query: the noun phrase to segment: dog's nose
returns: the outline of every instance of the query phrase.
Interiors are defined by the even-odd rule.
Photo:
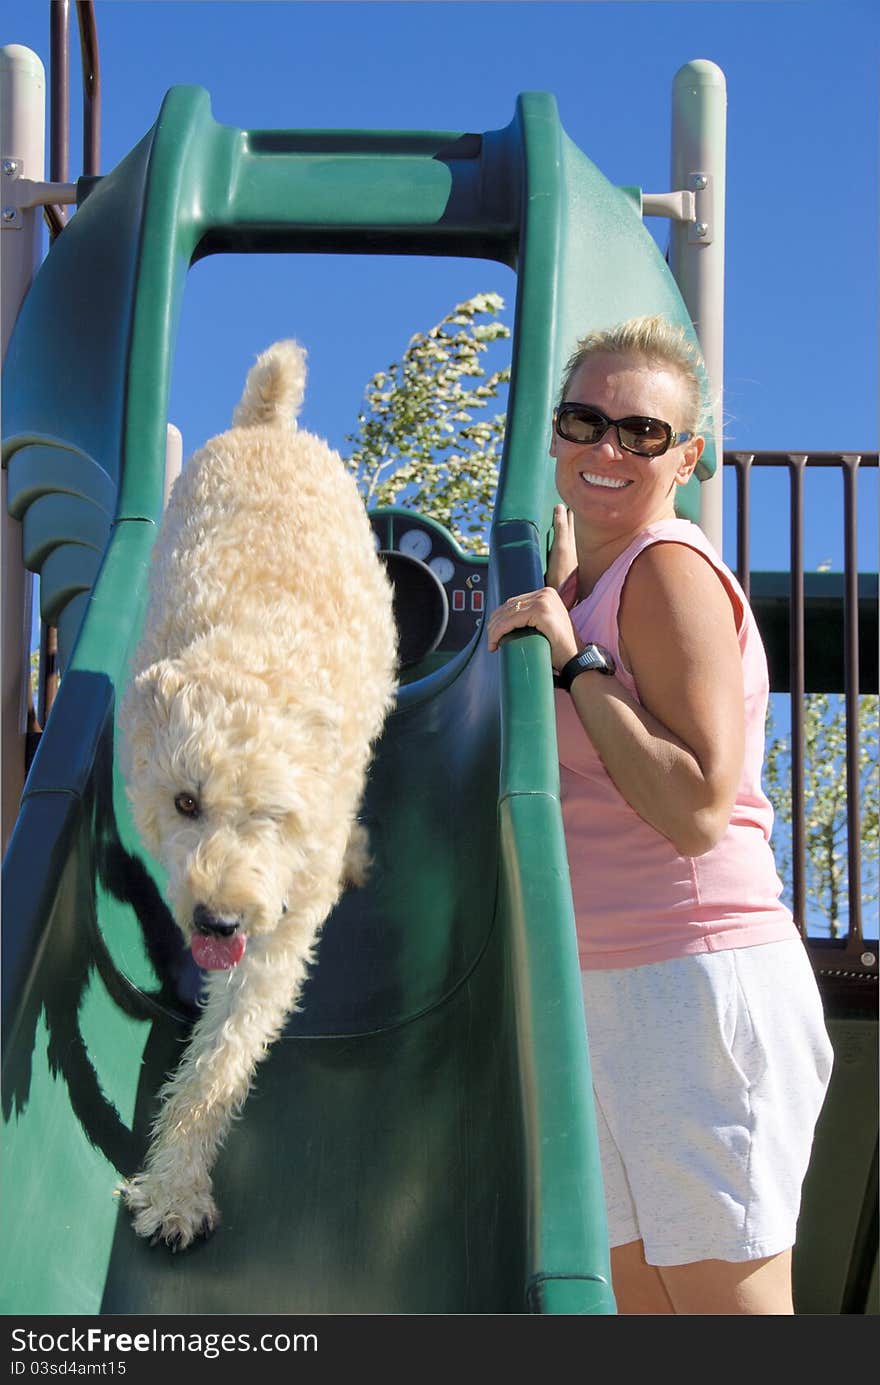
[[[236,932],[239,926],[238,920],[225,918],[215,914],[203,904],[197,904],[193,911],[193,924],[197,931],[205,935],[211,936],[230,937]]]

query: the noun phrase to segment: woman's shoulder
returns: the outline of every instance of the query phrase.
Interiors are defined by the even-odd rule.
[[[714,564],[723,565],[720,556],[699,525],[689,520],[674,517],[653,522],[634,534],[627,545],[618,555],[610,569],[625,573],[635,560],[643,553],[658,546],[677,544],[700,552]]]
[[[630,546],[629,552],[632,562],[644,556],[648,561],[664,561],[675,560],[675,555],[689,563],[698,555],[709,562],[711,566],[724,567],[723,561],[712,543],[700,527],[692,521],[677,518],[659,521],[646,527],[637,537]]]
[[[656,521],[644,528],[634,541],[634,545],[649,546],[658,542],[670,541],[680,543],[709,553],[717,559],[718,555],[714,546],[698,523],[679,517],[672,517]]]
[[[718,580],[727,589],[739,617],[746,602],[736,580],[723,563],[714,547],[698,525],[691,521],[674,517],[653,522],[637,533],[604,571],[590,594],[572,609],[572,618],[577,622],[589,613],[617,607],[624,591],[635,580],[637,585],[657,580],[657,574],[663,575],[673,584],[683,572],[698,587]]]
[[[630,606],[648,612],[653,620],[662,612],[686,612],[697,606],[722,611],[728,602],[732,609],[736,631],[741,632],[748,605],[737,581],[698,526],[688,521],[674,520],[651,526],[652,532],[641,536],[646,539],[633,554],[624,580]]]
[[[656,521],[635,535],[606,571],[603,584],[611,591],[619,592],[629,583],[633,572],[676,571],[682,568],[698,572],[700,564],[727,576],[727,570],[713,546],[698,525],[678,517]]]

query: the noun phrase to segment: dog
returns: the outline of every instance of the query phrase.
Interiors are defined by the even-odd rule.
[[[305,389],[306,352],[296,341],[271,345],[251,368],[230,428],[192,455],[174,485],[153,551],[143,632],[136,647],[118,717],[121,768],[136,828],[167,876],[167,898],[184,939],[207,976],[202,1008],[178,1068],[165,1082],[143,1169],[118,1187],[140,1236],[180,1249],[216,1228],[220,1214],[212,1196],[211,1169],[233,1118],[245,1102],[257,1065],[296,1007],[324,922],[347,884],[364,884],[369,867],[368,842],[357,817],[371,757],[394,699],[398,668],[392,586],[376,547],[363,502],[338,453],[296,424]]]

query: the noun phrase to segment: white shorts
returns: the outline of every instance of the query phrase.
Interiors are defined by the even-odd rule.
[[[818,989],[803,942],[794,940],[701,954],[632,968],[583,972],[583,990],[611,1247],[643,1240],[647,1263],[666,1266],[712,1259],[740,1262],[776,1254],[792,1246],[814,1131],[830,1078],[832,1054]]]

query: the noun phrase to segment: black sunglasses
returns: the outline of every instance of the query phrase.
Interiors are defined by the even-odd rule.
[[[689,432],[676,433],[668,423],[648,416],[628,416],[614,421],[594,406],[571,402],[562,402],[554,413],[554,425],[558,434],[567,441],[579,444],[596,444],[612,426],[616,428],[621,449],[636,455],[655,457],[662,455],[672,446],[688,441],[693,435]]]

